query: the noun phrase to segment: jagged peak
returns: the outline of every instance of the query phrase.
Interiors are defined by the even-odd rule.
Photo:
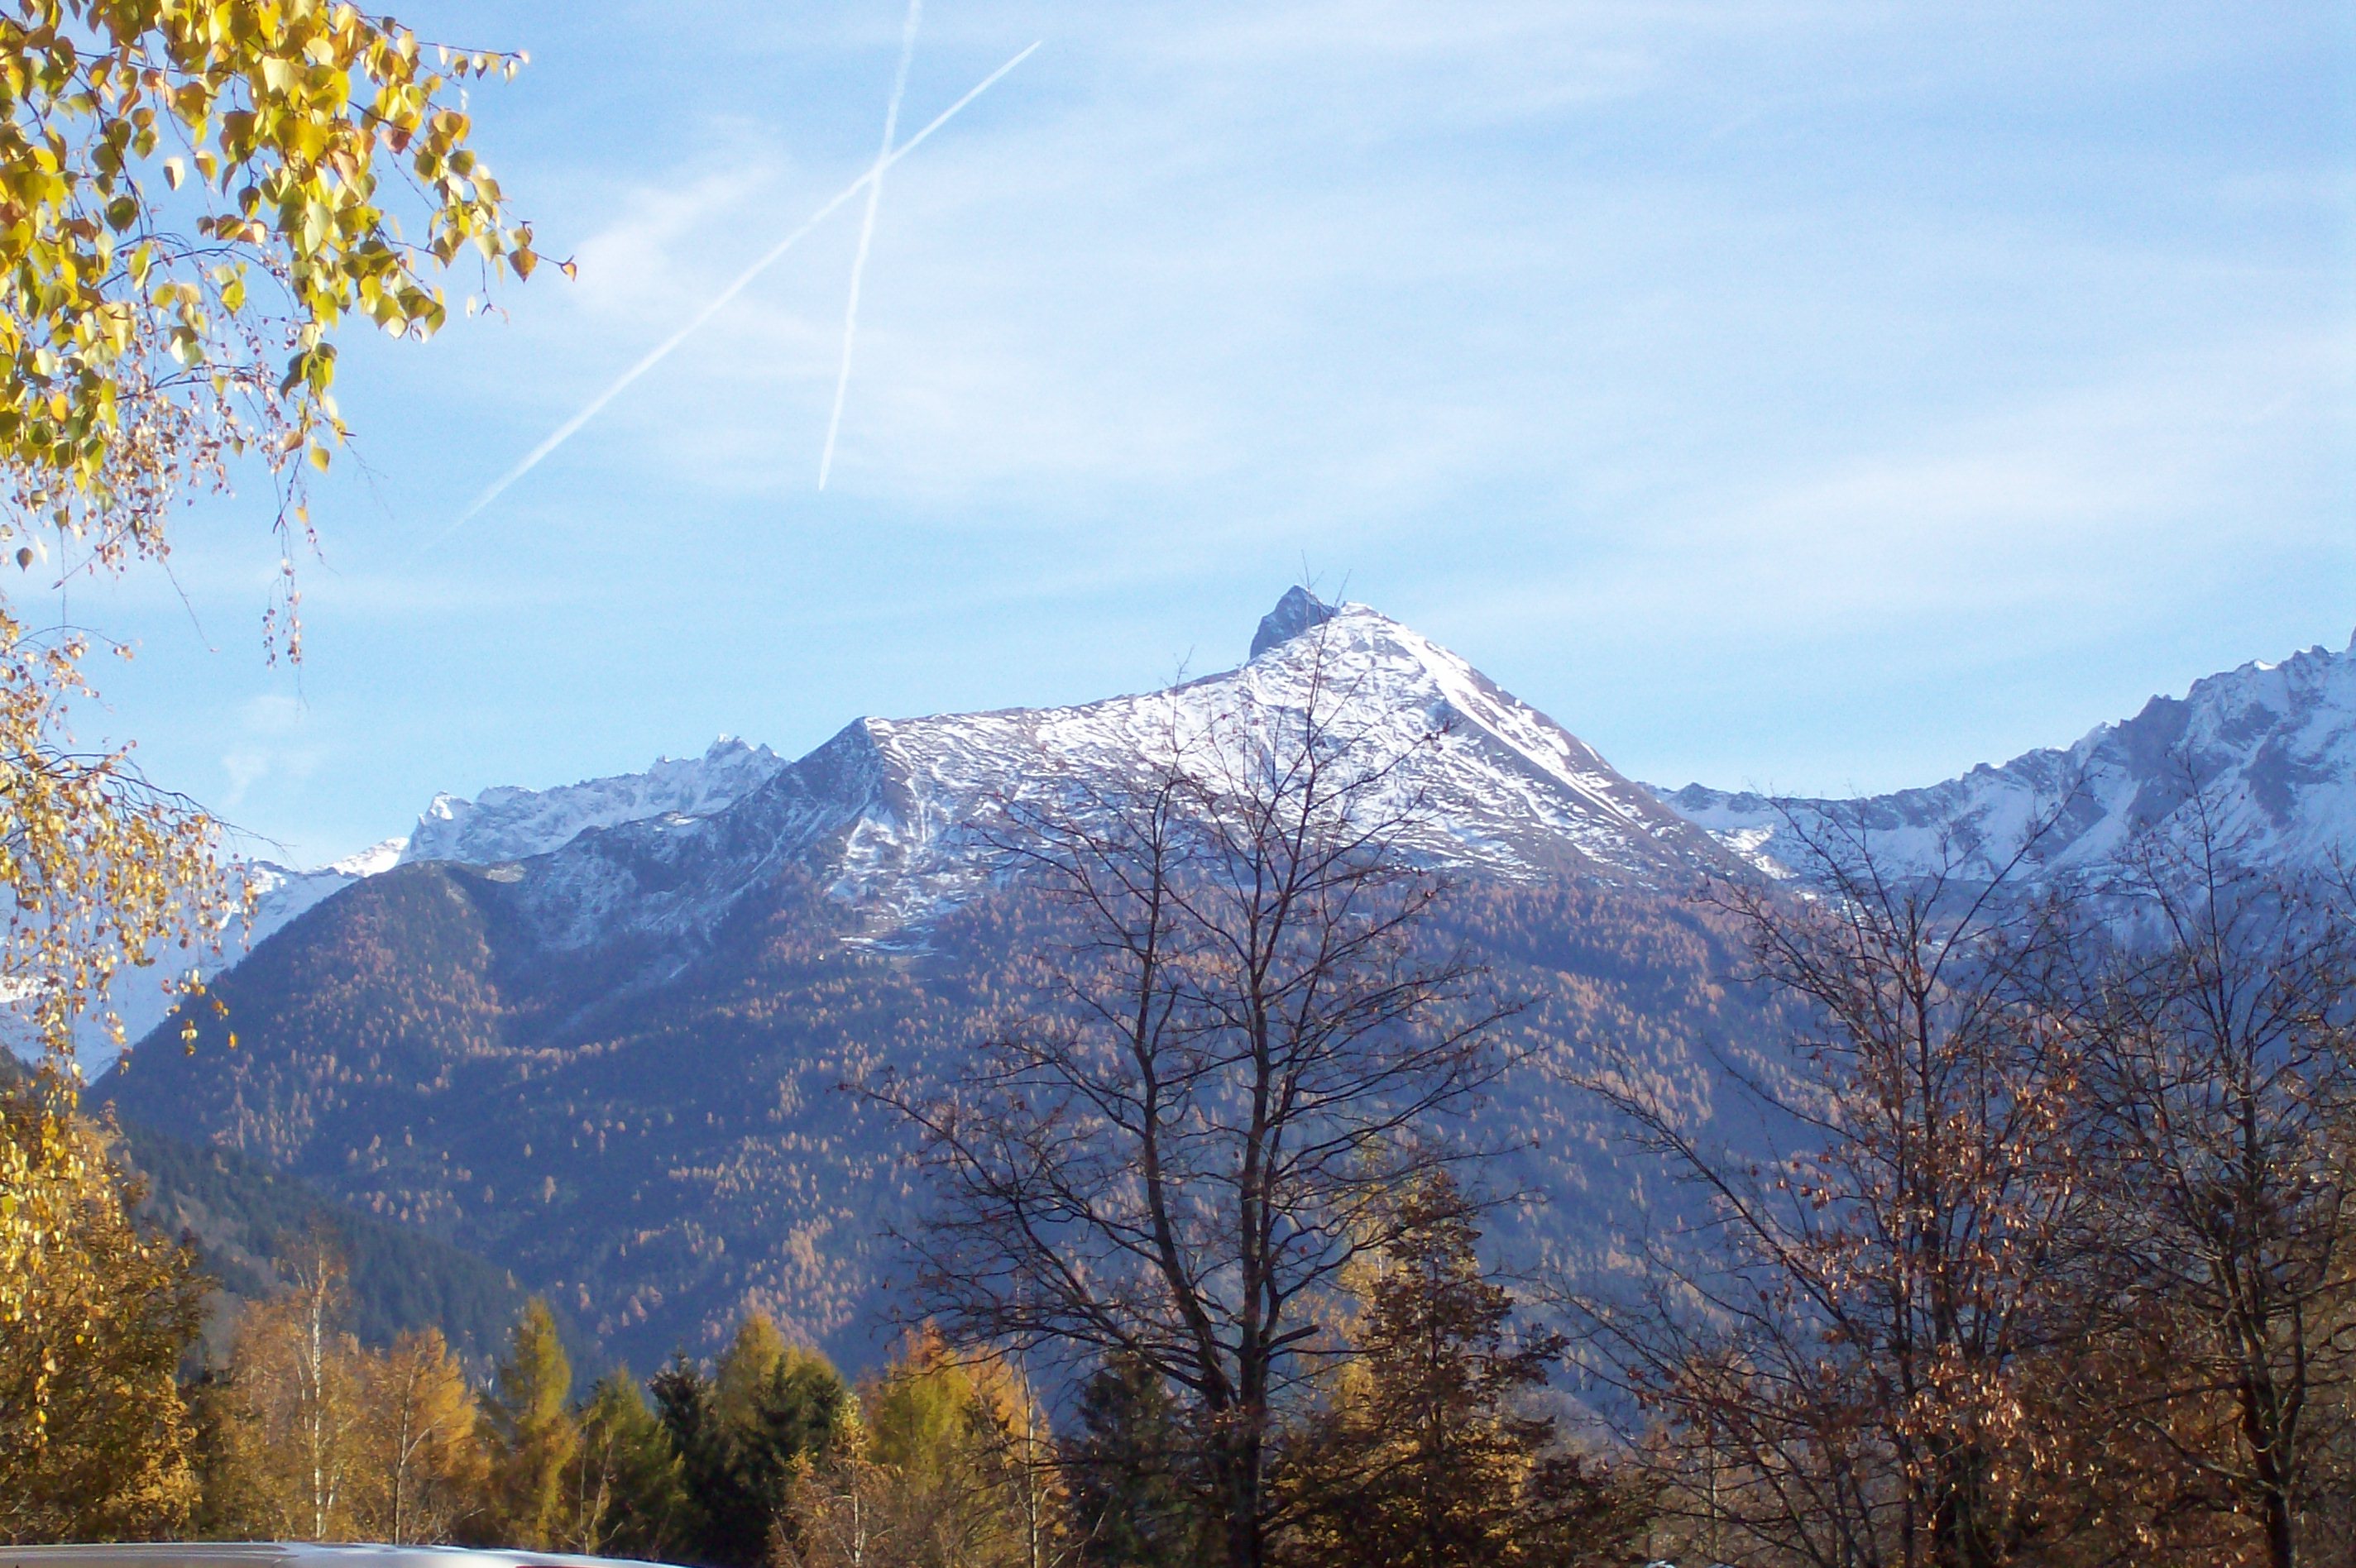
[[[332,874],[358,878],[378,874],[400,863],[401,858],[408,844],[408,838],[403,836],[388,838],[353,854],[329,863],[324,869]]]
[[[1306,587],[1298,585],[1288,590],[1269,613],[1261,618],[1250,647],[1250,656],[1256,658],[1272,648],[1329,621],[1340,613],[1342,607],[1327,604]]]
[[[1873,824],[1889,869],[1931,869],[1958,842],[2010,845],[2031,818],[2068,791],[2077,797],[2069,818],[2041,842],[2037,860],[2048,869],[2064,872],[2097,863],[2150,816],[2179,811],[2188,767],[2221,806],[2225,828],[2249,850],[2281,865],[2324,866],[2356,852],[2356,819],[2347,809],[2356,787],[2356,656],[2318,645],[2274,659],[2254,659],[2196,679],[2179,695],[2156,694],[2132,717],[2095,725],[2066,749],[2032,749],[2001,764],[1983,763],[1939,784],[1858,799],[1777,802],[1697,786],[1662,797],[1688,819],[1723,837],[1728,829],[1772,828],[1780,811],[1863,813]]]

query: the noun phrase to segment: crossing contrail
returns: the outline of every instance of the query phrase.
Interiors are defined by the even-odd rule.
[[[901,52],[886,112],[881,146],[867,195],[850,283],[837,382],[819,472],[818,488],[824,491],[829,478],[846,397],[864,269],[869,256],[883,184],[883,174],[891,158],[897,119],[906,85],[923,0],[910,0],[903,34]]]
[[[886,168],[903,159],[1041,47],[1042,39],[1025,48],[974,86],[879,163],[825,202],[813,214],[741,273],[684,325],[642,357],[478,496],[455,521],[419,548],[420,557],[447,539],[569,439],[636,380],[650,370],[829,217],[879,178]]]

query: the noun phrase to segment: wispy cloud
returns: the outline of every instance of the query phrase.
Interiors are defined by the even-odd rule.
[[[1034,36],[1050,47],[891,180],[860,291],[855,388],[823,506],[809,490],[830,424],[856,224],[814,233],[503,499],[499,523],[419,567],[397,560],[871,163],[903,36],[899,7],[860,0],[819,8],[722,5],[723,56],[652,4],[599,13],[616,40],[541,49],[501,172],[549,238],[580,233],[581,280],[509,291],[508,321],[452,331],[423,356],[355,343],[344,375],[384,496],[356,524],[327,496],[333,573],[311,582],[314,614],[372,641],[346,711],[368,710],[389,763],[351,787],[401,797],[339,848],[381,835],[491,747],[508,778],[619,767],[712,728],[811,738],[856,712],[1073,696],[1162,673],[1170,654],[1248,623],[1305,556],[1470,652],[1616,754],[1701,773],[1902,781],[1960,747],[2065,736],[2200,660],[2276,651],[2298,625],[2343,619],[2353,356],[2344,259],[2356,165],[2329,110],[2356,61],[2323,0],[2233,15],[2176,0],[1982,5],[1507,0],[1454,8],[1403,0],[1123,6],[933,0],[907,83],[907,113],[945,101]],[[247,623],[270,560],[177,557],[211,625]],[[190,727],[190,767],[212,767],[226,719]]]
[[[326,757],[322,748],[305,738],[306,712],[298,699],[283,693],[266,693],[249,699],[241,707],[239,742],[220,756],[220,769],[227,785],[216,803],[216,810],[233,815],[246,805],[254,788],[267,781],[297,785],[316,774]]]
[[[1037,44],[1017,53],[895,149],[893,140],[917,10],[912,5],[909,29],[904,40],[902,69],[895,80],[887,118],[884,150],[863,175],[819,206],[809,217],[770,247],[687,319],[478,494],[458,517],[419,546],[420,555],[434,549],[469,522],[725,309],[734,299],[863,188],[870,196],[854,269],[833,418],[828,426],[827,454],[820,466],[820,488],[830,464],[850,366],[851,329],[855,325],[859,284],[873,231],[874,197],[891,164],[908,155],[1030,55]]]

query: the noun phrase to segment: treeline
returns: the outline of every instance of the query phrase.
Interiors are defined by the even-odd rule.
[[[134,1216],[145,1228],[195,1240],[206,1273],[230,1296],[252,1300],[273,1294],[291,1258],[280,1254],[324,1229],[348,1266],[351,1328],[366,1341],[387,1344],[406,1329],[438,1328],[457,1357],[477,1373],[490,1365],[528,1294],[511,1273],[412,1227],[361,1211],[302,1179],[230,1148],[196,1144],[127,1119],[119,1123],[121,1157],[145,1189]],[[577,1352],[586,1339],[575,1323],[559,1320]]]
[[[747,1317],[711,1369],[680,1355],[646,1384],[617,1369],[575,1397],[573,1371],[545,1304],[528,1306],[488,1385],[476,1392],[430,1329],[372,1351],[337,1328],[337,1288],[332,1267],[302,1271],[286,1292],[245,1314],[230,1360],[192,1387],[198,1503],[185,1527],[193,1538],[458,1542],[739,1565],[832,1562],[829,1543],[849,1531],[848,1561],[957,1563],[1027,1562],[1008,1544],[1028,1511],[1045,1530],[1046,1424],[1020,1379],[998,1360],[960,1361],[934,1336],[917,1334],[883,1371],[855,1386],[818,1353],[788,1343],[766,1317]]]
[[[1205,1440],[1179,1393],[1141,1362],[1116,1358],[1081,1380],[1058,1423],[1016,1360],[916,1330],[884,1369],[855,1381],[755,1315],[708,1367],[680,1353],[644,1382],[617,1369],[580,1392],[552,1312],[537,1299],[525,1307],[487,1385],[475,1387],[437,1329],[413,1330],[375,1348],[354,1336],[345,1266],[325,1235],[287,1249],[276,1293],[244,1306],[217,1364],[193,1363],[205,1282],[190,1249],[141,1233],[129,1219],[137,1186],[84,1123],[82,1179],[42,1318],[0,1341],[12,1412],[27,1410],[23,1381],[46,1364],[54,1391],[37,1431],[19,1424],[0,1440],[0,1531],[12,1540],[260,1539],[478,1544],[660,1559],[730,1568],[1026,1568],[1204,1563],[1222,1554]],[[1347,1354],[1332,1355],[1315,1374],[1320,1393],[1277,1433],[1271,1561],[1305,1567],[1415,1560],[1547,1564],[1629,1561],[1652,1516],[1643,1489],[1609,1473],[1527,1406],[1562,1346],[1516,1330],[1512,1296],[1483,1271],[1466,1207],[1444,1177],[1402,1200],[1391,1243],[1353,1275]]]

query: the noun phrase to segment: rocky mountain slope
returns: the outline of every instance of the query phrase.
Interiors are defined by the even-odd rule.
[[[1776,865],[1778,817],[1768,801],[1694,787],[1658,798],[1454,655],[1364,605],[1327,606],[1296,591],[1264,619],[1244,666],[1170,689],[1069,708],[855,722],[798,761],[726,741],[701,758],[565,789],[436,801],[405,845],[284,891],[305,907],[218,983],[241,1043],[207,1015],[197,1053],[143,1049],[97,1089],[129,1116],[296,1175],[348,1204],[498,1260],[634,1365],[651,1366],[677,1344],[703,1350],[751,1306],[856,1363],[890,1332],[894,1225],[911,1213],[900,1130],[841,1086],[884,1066],[921,1071],[963,1050],[1035,980],[1037,960],[1074,936],[1004,871],[992,842],[1010,804],[1054,807],[1129,779],[1169,737],[1296,712],[1313,689],[1369,744],[1401,758],[1391,784],[1432,808],[1414,851],[1461,882],[1440,934],[1490,964],[1501,989],[1530,1003],[1515,1025],[1526,1059],[1483,1110],[1483,1131],[1519,1148],[1510,1179],[1545,1201],[1515,1211],[1496,1234],[1527,1257],[1590,1247],[1645,1198],[1595,1113],[1547,1070],[1613,1040],[1707,1104],[1711,1052],[1772,1034],[1760,998],[1727,982],[1735,934],[1681,896],[1697,878]],[[1886,855],[1986,857],[2047,800],[2071,801],[2048,858],[2055,869],[2092,862],[2134,826],[2179,813],[2195,784],[2217,790],[2263,853],[2308,859],[2349,848],[2356,820],[2356,657],[2317,651],[2216,677],[2080,741],[1922,791],[1794,810],[1862,812]]]
[[[1050,794],[1134,773],[1173,732],[1195,732],[1240,708],[1300,709],[1312,687],[1373,741],[1416,752],[1395,777],[1396,794],[1429,796],[1437,830],[1419,846],[1435,864],[1519,878],[1569,873],[1657,890],[1739,866],[1717,842],[1621,775],[1574,735],[1495,686],[1462,658],[1364,605],[1329,606],[1296,587],[1261,622],[1244,667],[1173,688],[1072,708],[856,721],[791,765],[767,748],[723,736],[701,758],[659,760],[648,771],[542,790],[499,786],[469,800],[437,795],[407,835],[313,871],[253,860],[243,869],[258,895],[252,921],[230,944],[238,956],[337,891],[396,867],[434,860],[523,868],[545,931],[568,948],[594,947],[623,936],[709,932],[743,891],[790,863],[819,875],[878,939],[924,924],[990,882],[991,826],[1012,802],[1037,805]],[[161,1018],[162,1002],[125,1006],[126,1035],[137,1040]]]
[[[704,1349],[747,1306],[857,1360],[884,1317],[894,1255],[886,1232],[910,1202],[897,1126],[840,1087],[884,1065],[922,1070],[1020,1002],[1040,955],[1074,938],[1002,866],[980,827],[1011,800],[1044,804],[1117,786],[1171,733],[1238,721],[1250,727],[1318,701],[1379,753],[1398,759],[1386,787],[1430,803],[1415,852],[1458,874],[1444,937],[1485,955],[1504,988],[1531,1003],[1516,1026],[1531,1056],[1487,1112],[1501,1140],[1524,1149],[1521,1181],[1587,1213],[1580,1195],[1609,1189],[1590,1217],[1624,1209],[1627,1195],[1593,1115],[1543,1070],[1603,1038],[1639,1043],[1663,1068],[1697,1083],[1710,1045],[1756,1033],[1750,1001],[1722,986],[1729,936],[1680,895],[1703,873],[1740,873],[1740,863],[1567,732],[1459,658],[1364,605],[1326,606],[1292,593],[1263,623],[1253,658],[1237,669],[1164,691],[1063,708],[904,720],[861,720],[790,765],[727,752],[715,782],[680,770],[667,791],[616,781],[559,800],[503,793],[433,818],[402,860],[360,877],[285,923],[216,984],[229,1024],[202,1014],[192,1057],[157,1040],[97,1086],[127,1116],[230,1149],[512,1267],[617,1353],[650,1366],[678,1343]],[[1542,1253],[1594,1232],[1530,1211],[1516,1221],[1516,1243]],[[418,859],[419,841],[444,843],[453,858]]]
[[[1737,852],[1775,869],[1805,862],[1793,837],[1836,814],[1865,829],[1877,859],[1892,871],[1921,874],[1941,868],[1980,877],[2018,850],[2033,824],[2054,819],[2031,848],[2025,867],[2034,878],[2094,869],[2138,830],[2181,825],[2197,794],[2208,800],[2226,835],[2250,856],[2281,865],[2317,867],[2356,855],[2356,643],[2344,651],[2313,647],[2278,662],[2254,662],[2195,682],[2183,698],[2156,697],[2133,719],[2099,726],[2069,748],[2039,750],[1934,785],[1845,802],[1807,799],[1784,802],[1696,784],[1658,794],[1664,803]]]

